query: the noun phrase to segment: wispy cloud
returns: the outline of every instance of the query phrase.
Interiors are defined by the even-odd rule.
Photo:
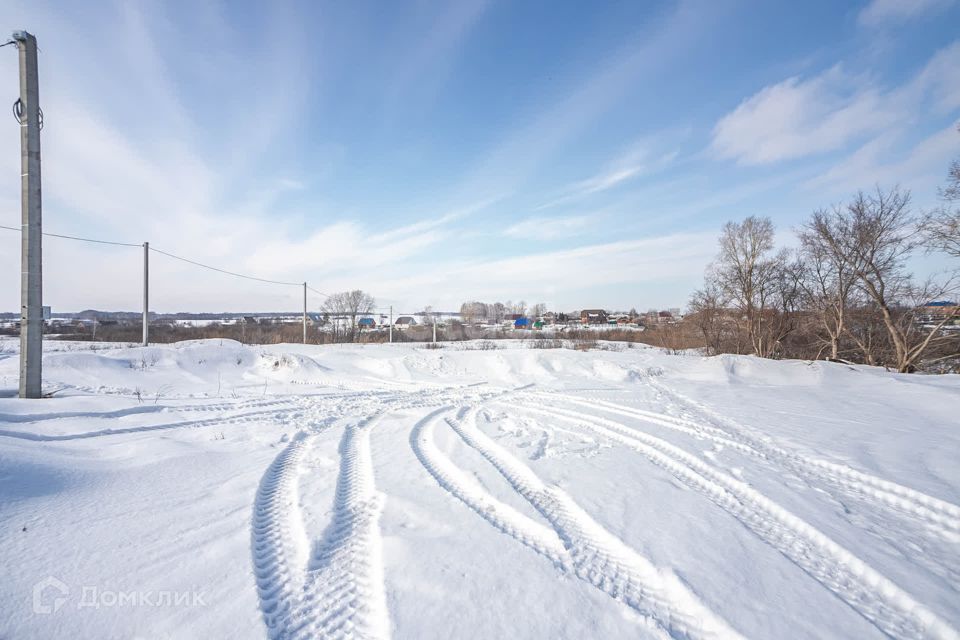
[[[845,194],[860,188],[868,188],[874,184],[887,185],[898,184],[916,189],[925,188],[919,193],[929,201],[940,183],[950,161],[956,157],[957,150],[960,146],[960,136],[955,123],[900,151],[896,136],[882,136],[869,141],[848,157],[837,163],[828,170],[804,183],[807,189],[821,192],[825,190]]]
[[[204,21],[205,34],[225,47],[211,54],[219,62],[192,92],[198,98],[187,101],[181,83],[203,72],[205,55],[199,63],[179,52],[190,48],[193,23],[175,26],[161,5],[93,5],[73,16],[73,8],[13,0],[5,6],[10,23],[27,27],[38,35],[41,51],[42,105],[47,119],[43,133],[44,223],[49,230],[130,242],[151,241],[152,245],[241,272],[252,247],[283,235],[292,216],[278,214],[277,198],[303,186],[284,161],[267,167],[261,150],[277,143],[302,108],[304,66],[288,58],[300,44],[301,29],[286,11],[270,11],[260,28],[283,35],[236,48],[231,25],[218,24],[216,16]],[[66,241],[52,242],[45,254],[45,298],[59,308],[135,308],[140,256],[119,249],[108,251]],[[154,267],[157,308],[198,308],[232,298],[232,308],[248,299],[243,284],[160,261]],[[0,191],[15,192],[13,162],[0,159]],[[16,78],[16,55],[0,55],[0,70],[5,78]],[[16,291],[15,271],[0,272],[0,290]],[[0,146],[17,148],[16,133],[0,126]],[[283,118],[264,117],[276,109],[276,96],[283,96]],[[256,305],[277,303],[278,297],[267,289]],[[252,73],[275,61],[281,73]],[[113,38],[91,39],[91,33],[109,32]],[[77,287],[76,273],[93,286]],[[5,216],[15,217],[18,207],[5,207]],[[233,73],[244,58],[246,74]],[[214,92],[218,100],[200,99]]]
[[[681,54],[709,26],[711,9],[697,3],[681,2],[669,13],[644,26],[629,45],[620,47],[593,67],[590,73],[580,79],[562,99],[550,102],[551,106],[526,123],[508,132],[467,174],[458,188],[460,196],[470,200],[496,193],[509,193],[517,188],[560,148],[597,120],[622,98],[631,88],[639,85],[651,74],[661,71],[673,56]]]
[[[423,109],[423,102],[434,94],[452,69],[457,52],[464,44],[471,30],[480,20],[490,5],[491,0],[465,0],[460,2],[438,4],[439,13],[426,16],[422,26],[416,32],[415,45],[391,53],[395,59],[389,83],[385,89],[384,106],[388,114],[394,111],[400,103],[413,101],[416,108]]]
[[[651,284],[666,279],[684,282],[684,292],[691,290],[702,276],[703,268],[716,252],[716,235],[713,231],[705,233],[684,233],[607,243],[586,245],[566,250],[535,253],[498,259],[469,261],[451,260],[435,264],[431,268],[409,273],[360,274],[357,278],[333,280],[332,286],[336,287],[353,281],[393,292],[399,300],[421,300],[423,291],[436,292],[430,299],[435,308],[457,308],[466,299],[506,299],[549,300],[561,308],[576,304],[571,292],[594,291],[611,285],[629,285],[634,293],[619,300],[604,299],[598,294],[585,296],[596,306],[664,305],[677,296],[652,291]],[[444,286],[455,281],[456,288]]]
[[[900,22],[920,16],[935,13],[951,5],[954,0],[871,0],[867,6],[862,9],[858,16],[860,24],[871,27],[875,27],[886,24]]]
[[[678,155],[674,151],[656,156],[652,149],[652,144],[645,140],[608,162],[600,172],[584,180],[575,183],[563,189],[560,195],[538,206],[536,210],[547,209],[595,194],[605,192],[644,175],[662,169],[671,163]]]
[[[885,89],[872,80],[852,75],[839,66],[835,66],[816,76],[806,79],[794,77],[763,89],[743,102],[733,111],[720,119],[714,128],[711,149],[716,156],[747,165],[768,164],[843,149],[849,145],[914,119],[918,107],[932,97],[940,109],[954,108],[960,99],[960,74],[954,73],[960,61],[960,46],[956,42],[936,54],[912,80],[895,89]]]
[[[525,219],[510,226],[504,231],[504,235],[516,238],[536,240],[542,241],[568,237],[577,235],[583,232],[591,222],[596,222],[596,218],[592,216],[571,216],[567,217],[533,217]]]
[[[851,76],[837,66],[822,74],[806,80],[795,77],[765,88],[749,98],[718,122],[713,131],[712,149],[719,157],[736,160],[742,164],[765,164],[840,149],[851,141],[889,125],[898,115],[884,99],[880,91],[869,83]]]

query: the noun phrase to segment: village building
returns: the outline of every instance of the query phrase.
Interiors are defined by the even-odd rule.
[[[411,316],[401,316],[396,319],[395,324],[398,329],[403,329],[414,326],[418,324],[415,318]]]
[[[587,309],[581,311],[580,318],[581,324],[598,325],[607,324],[608,320],[608,314],[602,309]]]

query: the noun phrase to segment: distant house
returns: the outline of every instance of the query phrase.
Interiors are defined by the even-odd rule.
[[[401,316],[396,319],[395,324],[399,329],[415,326],[419,323],[411,316]]]
[[[363,317],[358,320],[357,324],[360,329],[371,329],[376,327],[376,322],[374,318],[368,317]]]
[[[658,314],[658,323],[669,323],[674,322],[674,318],[672,314],[668,311],[660,311]]]
[[[958,314],[958,302],[942,300],[940,301],[933,301],[925,304],[923,310],[927,315],[944,317]]]
[[[519,317],[514,320],[514,329],[530,329],[531,325],[529,318],[523,317]]]
[[[602,309],[587,309],[581,311],[580,318],[582,324],[596,325],[607,324],[608,320],[608,314]]]

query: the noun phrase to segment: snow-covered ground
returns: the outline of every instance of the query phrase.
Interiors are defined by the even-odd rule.
[[[909,376],[838,364],[665,354],[643,347],[613,351],[537,350],[507,340],[491,351],[469,343],[433,351],[410,345],[248,347],[224,339],[163,346],[91,349],[88,343],[48,343],[43,372],[51,399],[16,400],[16,343],[0,344],[0,638],[258,638],[269,637],[536,638],[720,637],[799,638],[958,637],[960,610],[960,376]]]

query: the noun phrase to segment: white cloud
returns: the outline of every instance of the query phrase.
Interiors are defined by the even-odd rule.
[[[646,287],[668,280],[684,282],[683,288],[662,300],[652,301],[648,304],[675,304],[683,300],[702,277],[703,269],[716,252],[716,232],[684,233],[584,246],[566,250],[546,252],[489,260],[447,260],[413,272],[391,270],[375,273],[362,273],[332,280],[330,285],[337,290],[352,285],[375,291],[388,291],[399,304],[430,304],[436,308],[457,308],[466,299],[498,299],[553,300],[559,308],[574,308],[600,304],[592,293],[601,287],[620,286],[625,292],[621,305],[640,304],[629,300],[651,299],[645,293]]]
[[[714,128],[711,149],[718,157],[730,159],[746,165],[766,164],[844,149],[854,143],[904,125],[914,119],[920,107],[930,100],[937,111],[946,112],[960,105],[960,74],[956,73],[960,60],[960,43],[954,43],[935,54],[913,79],[897,89],[885,90],[873,82],[852,75],[837,66],[809,79],[793,77],[763,89],[740,104],[736,109],[719,120]]]
[[[960,144],[960,137],[955,123],[923,139],[904,151],[895,153],[898,141],[892,137],[878,137],[865,144],[848,157],[806,183],[808,189],[840,197],[844,197],[858,188],[869,189],[875,184],[887,187],[897,184],[914,191],[920,198],[918,204],[933,200],[936,186],[942,181],[949,163],[955,157]]]
[[[924,95],[929,95],[933,103],[933,108],[941,113],[948,113],[953,110],[960,108],[960,41],[956,41],[935,54],[916,77],[901,90],[908,102],[919,101]]]
[[[654,157],[654,152],[650,149],[653,145],[648,139],[633,145],[630,149],[609,161],[601,171],[589,178],[576,182],[561,191],[561,195],[537,207],[536,210],[542,210],[583,198],[590,195],[604,192],[644,175],[661,169],[672,162],[677,154],[673,152]]]
[[[861,10],[858,16],[858,21],[864,26],[876,27],[887,23],[904,21],[925,14],[930,14],[943,9],[951,4],[953,0],[872,0],[869,4]]]
[[[549,240],[574,236],[583,231],[591,221],[595,221],[595,217],[587,216],[572,216],[568,217],[530,217],[510,226],[504,231],[504,235],[516,238],[536,240]]]
[[[713,131],[712,149],[719,157],[733,159],[742,164],[764,164],[839,149],[856,139],[885,127],[894,121],[897,115],[876,88],[858,81],[837,66],[820,75],[805,81],[795,77],[765,88],[745,101],[718,122]]]
[[[656,159],[652,158],[651,145],[649,141],[642,141],[618,157],[608,163],[604,170],[593,176],[574,185],[571,190],[573,194],[586,195],[607,190],[636,177],[651,169],[654,164],[661,166],[672,160],[675,154],[669,154]]]
[[[365,269],[392,264],[419,255],[448,236],[441,228],[459,216],[454,214],[377,232],[365,225],[352,222],[338,222],[317,231],[302,239],[292,239],[288,237],[276,237],[250,245],[255,247],[244,263],[248,270],[263,274],[313,273],[320,271],[326,274],[341,272],[355,273],[360,268]]]

